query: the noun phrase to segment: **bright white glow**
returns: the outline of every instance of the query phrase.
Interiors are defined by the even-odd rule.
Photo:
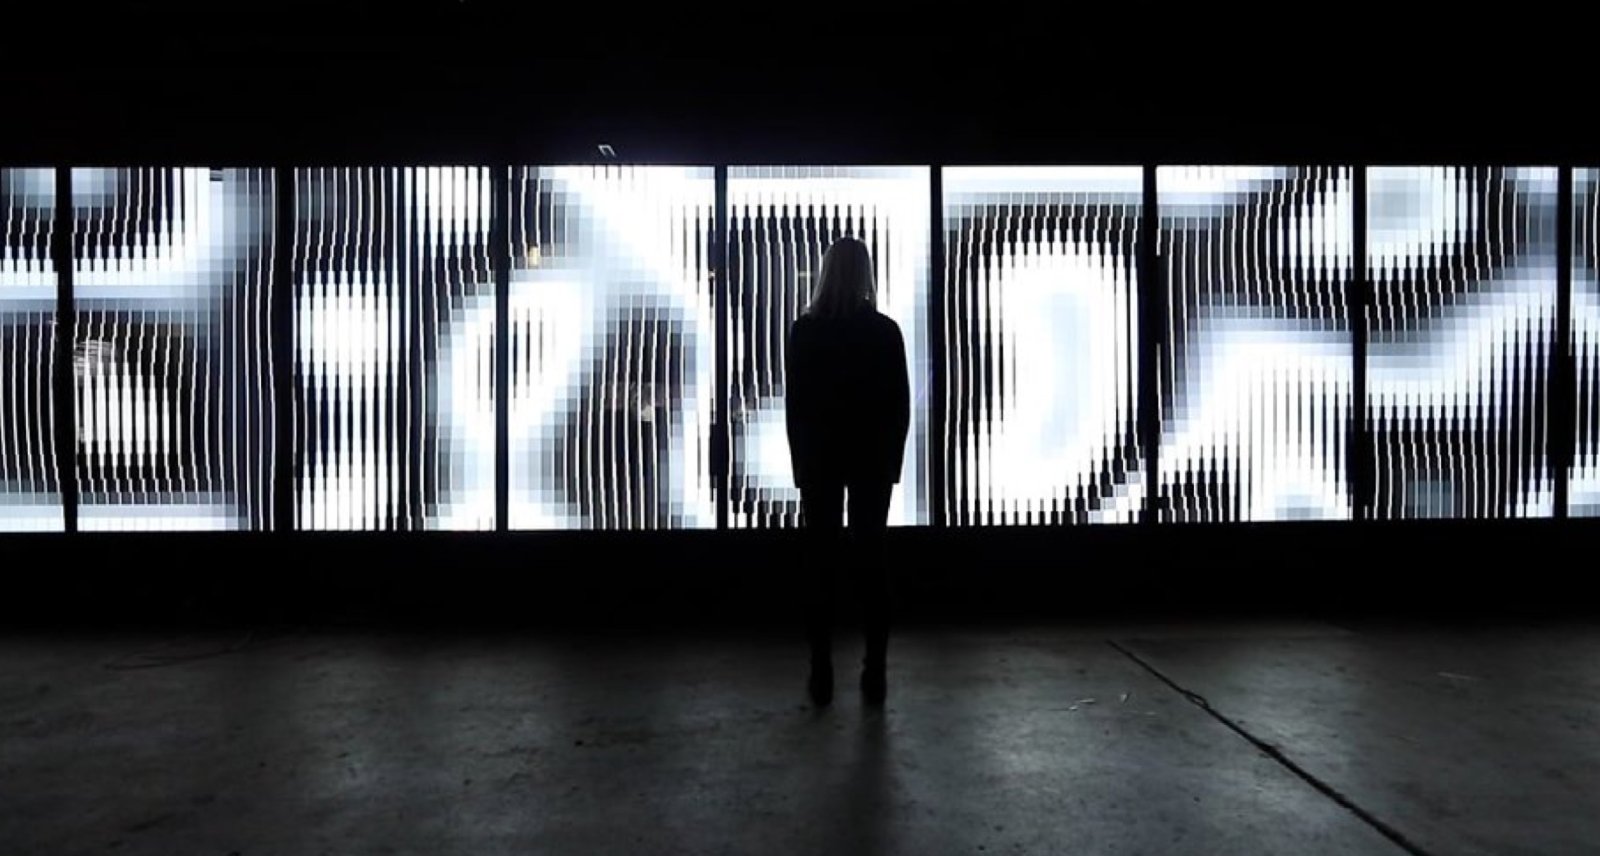
[[[358,408],[374,400],[380,388],[388,386],[401,366],[398,353],[399,341],[387,335],[393,309],[382,294],[355,293],[343,276],[321,284],[324,294],[296,301],[298,362],[311,371],[314,385],[337,390]],[[310,517],[308,529],[365,529],[374,527],[382,510],[376,505],[387,492],[370,493],[370,488],[379,482],[378,458],[353,451],[312,472],[299,496],[303,518]]]
[[[0,531],[61,531],[65,524],[58,487],[51,370],[55,341],[55,304],[56,280],[49,247],[54,221],[55,172],[50,169],[0,169]]]
[[[298,526],[308,529],[492,529],[494,525],[493,308],[491,268],[486,251],[490,211],[488,171],[479,168],[431,167],[426,168],[297,170],[301,204],[296,239],[296,361],[300,386],[296,425],[300,464],[296,494]]]
[[[1449,167],[1371,169],[1368,173],[1368,254],[1374,267],[1391,268],[1401,265],[1405,260],[1425,256],[1433,249],[1472,240],[1479,225],[1472,208],[1464,205],[1462,194],[1463,170]]]
[[[1304,328],[1251,317],[1212,316],[1191,339],[1186,387],[1204,392],[1186,405],[1174,428],[1163,432],[1160,460],[1160,482],[1174,485],[1186,471],[1213,468],[1220,461],[1244,481],[1237,489],[1244,499],[1239,520],[1305,519],[1349,519],[1350,507],[1342,439],[1352,388],[1350,341],[1346,333],[1315,333]],[[1325,408],[1331,413],[1331,432],[1306,417]]]
[[[79,362],[78,383],[84,387],[91,405],[84,415],[78,439],[87,454],[111,456],[132,466],[142,466],[168,454],[183,443],[183,437],[154,432],[154,426],[174,423],[173,394],[162,385],[159,378],[146,379],[115,358]]]
[[[912,416],[900,482],[892,496],[888,519],[892,526],[928,523],[928,388],[927,276],[930,175],[926,167],[730,167],[728,185],[730,228],[766,229],[762,244],[749,248],[754,271],[731,271],[733,300],[728,359],[731,383],[743,391],[730,402],[729,424],[764,432],[783,421],[782,349],[788,325],[797,316],[803,296],[779,292],[798,283],[809,287],[814,272],[800,267],[810,253],[825,251],[818,238],[834,224],[849,221],[854,234],[876,249],[877,308],[900,324],[908,352]],[[735,454],[751,448],[757,457],[736,459],[729,489],[729,524],[736,528],[768,524],[797,525],[800,494],[794,486],[789,455],[771,452],[772,442],[759,437],[733,443]],[[794,218],[787,227],[778,225],[785,213]]]
[[[14,493],[0,501],[0,532],[58,532],[64,529],[64,515],[58,499],[52,499],[48,505],[43,498],[33,498],[26,494]]]
[[[74,365],[80,459],[80,514],[86,529],[270,528],[272,413],[268,328],[274,187],[272,171],[145,168],[74,169],[74,215],[79,225],[73,260],[78,315]],[[205,506],[204,515],[183,510]]]
[[[1369,249],[1375,296],[1368,356],[1368,415],[1375,427],[1378,482],[1377,513],[1382,517],[1501,516],[1548,516],[1553,510],[1554,488],[1544,463],[1548,448],[1542,418],[1521,410],[1529,400],[1544,408],[1536,388],[1544,384],[1556,314],[1555,203],[1557,170],[1546,168],[1473,169],[1433,167],[1382,167],[1367,171],[1372,191]],[[1423,442],[1396,432],[1423,431]]]
[[[741,460],[751,462],[752,486],[755,490],[780,493],[794,489],[790,470],[791,464],[783,398],[769,397],[745,412],[742,436],[743,446],[738,450]]]
[[[996,260],[995,278],[1004,284],[999,293],[1004,351],[1016,367],[996,431],[988,443],[987,477],[991,485],[986,494],[1016,513],[1032,503],[1042,505],[1062,493],[1064,484],[1080,487],[1093,476],[1104,457],[1112,453],[1106,443],[1119,439],[1120,406],[1117,366],[1121,341],[1119,295],[1120,276],[1105,257],[1084,254],[1078,244],[1067,250],[1040,245],[1024,256],[1005,256]]]
[[[0,277],[0,298],[11,312],[18,305],[15,301],[39,301],[42,309],[54,307],[56,279],[48,248],[54,224],[55,176],[52,168],[3,168],[5,192],[0,198]],[[44,246],[42,252],[33,248],[42,237]]]
[[[73,173],[75,207],[110,206],[106,218],[124,227],[108,235],[110,243],[90,242],[90,254],[74,256],[74,288],[85,300],[137,299],[183,302],[215,295],[218,261],[231,258],[234,253],[226,217],[231,214],[260,217],[271,216],[262,205],[256,212],[229,212],[228,207],[249,203],[234,198],[234,188],[223,182],[211,182],[210,169],[196,168],[166,170],[74,168]],[[140,232],[132,228],[134,212],[121,208],[146,203],[157,194],[159,181],[164,198],[179,211],[159,221],[160,227]],[[134,199],[116,194],[118,175],[134,186]]]
[[[1143,178],[1139,167],[962,167],[944,171],[946,389],[947,436],[942,439],[947,463],[950,518],[955,524],[1024,524],[1056,521],[1118,523],[1136,520],[1142,495],[1142,469],[1134,430],[1136,267]]]
[[[1600,168],[1573,169],[1573,256],[1571,310],[1572,351],[1577,364],[1577,426],[1563,426],[1562,430],[1578,430],[1569,477],[1569,514],[1575,517],[1600,517],[1600,434],[1596,433],[1600,418]]]
[[[234,509],[230,504],[219,499],[216,503],[184,503],[89,505],[80,506],[79,529],[85,532],[132,531],[225,531],[242,528]]]
[[[513,189],[514,255],[510,293],[511,359],[509,525],[515,529],[707,527],[716,525],[709,464],[714,334],[708,242],[715,191],[712,171],[703,167],[531,167]]]
[[[1353,249],[1353,180],[1348,168],[1238,167],[1160,167],[1157,172],[1169,347],[1160,365],[1165,391],[1159,461],[1162,519],[1181,521],[1347,519],[1353,514],[1347,468],[1352,382],[1352,340],[1346,320],[1346,291]]]
[[[1142,168],[1125,166],[991,166],[987,167],[946,167],[941,174],[944,194],[962,199],[962,204],[1017,202],[1016,194],[1085,194],[1095,201],[1138,202],[1142,193]]]
[[[1158,168],[1158,186],[1161,197],[1161,215],[1166,216],[1208,216],[1218,209],[1226,209],[1266,190],[1285,177],[1283,167],[1263,166],[1175,166]]]
[[[484,449],[493,450],[496,432],[493,393],[493,335],[495,327],[495,303],[488,295],[471,299],[442,333],[438,377],[442,400],[438,416],[445,448],[440,453],[454,458],[459,468],[459,479],[444,485],[436,518],[429,518],[428,527],[445,530],[492,529],[495,515],[495,489],[493,468],[475,465]]]

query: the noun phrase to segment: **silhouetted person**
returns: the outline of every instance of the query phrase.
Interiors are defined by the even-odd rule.
[[[888,566],[881,547],[892,491],[899,479],[909,420],[909,388],[904,340],[897,324],[876,310],[872,259],[864,243],[847,237],[834,243],[826,252],[810,306],[790,328],[786,352],[787,429],[795,481],[801,493],[803,522],[814,550],[803,581],[808,597],[806,622],[811,656],[808,688],[815,704],[828,705],[833,693],[831,622],[834,568],[841,564],[854,574],[863,600],[865,647],[860,685],[866,702],[881,705],[886,695],[886,657],[890,611]],[[849,533],[843,529],[847,501]]]

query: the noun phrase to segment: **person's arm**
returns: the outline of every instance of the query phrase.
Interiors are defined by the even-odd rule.
[[[793,476],[797,487],[804,483],[812,456],[811,452],[812,428],[815,420],[813,380],[811,376],[808,356],[804,351],[806,338],[800,321],[796,321],[789,329],[785,344],[784,375],[786,427]]]
[[[891,323],[892,337],[891,350],[893,358],[889,367],[889,413],[890,441],[893,452],[891,473],[895,483],[899,483],[910,419],[909,371],[904,340],[899,325]]]

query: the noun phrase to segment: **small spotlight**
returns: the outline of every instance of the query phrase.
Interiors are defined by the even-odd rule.
[[[616,159],[616,154],[614,149],[611,145],[602,143],[598,145],[598,151],[602,158],[610,160]]]

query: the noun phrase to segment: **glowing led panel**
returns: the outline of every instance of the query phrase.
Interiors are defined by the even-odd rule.
[[[80,168],[72,170],[73,262],[76,332],[73,352],[80,530],[194,530],[271,529],[274,436],[270,304],[275,192],[272,171],[262,169]]]
[[[1369,331],[1366,415],[1374,443],[1375,515],[1380,518],[1549,516],[1554,506],[1547,454],[1550,344],[1554,338],[1557,297],[1557,170],[1550,168],[1369,168],[1367,253],[1374,300],[1367,317]]]
[[[1161,409],[1157,515],[1163,521],[1265,521],[1351,518],[1354,503],[1348,480],[1348,427],[1352,397],[1352,338],[1345,307],[1353,260],[1353,173],[1346,167],[1162,167],[1157,170],[1160,275],[1168,342],[1157,365]]]
[[[295,391],[294,414],[296,527],[304,530],[481,530],[494,528],[494,358],[495,306],[489,244],[491,207],[490,172],[479,167],[296,169],[295,173],[294,278]]]
[[[946,168],[942,180],[945,239],[945,384],[942,390],[948,426],[940,440],[946,464],[948,522],[959,525],[1051,523],[1131,522],[1139,515],[1144,485],[1136,425],[1137,353],[1137,263],[1143,175],[1139,167],[1051,168]]]
[[[511,173],[510,408],[509,526],[518,529],[646,529],[714,526],[717,522],[709,479],[715,333],[710,256],[715,198],[714,172],[709,168],[580,166],[514,168]]]
[[[64,528],[54,430],[52,374],[56,344],[57,276],[50,256],[55,202],[55,172],[51,169],[0,169],[0,531],[60,531]]]
[[[785,427],[783,354],[789,327],[808,303],[823,253],[834,240],[851,235],[866,242],[875,263],[878,309],[898,322],[906,341],[912,412],[902,474],[889,510],[890,524],[928,523],[928,332],[927,328],[930,177],[927,167],[739,167],[730,169],[728,187],[728,279],[725,306],[728,336],[725,364],[729,386],[725,412],[730,468],[723,486],[728,495],[729,523],[732,527],[793,526],[799,523],[799,492],[794,486]]]
[[[1569,476],[1569,515],[1588,517],[1600,516],[1600,169],[1584,168],[1573,170],[1572,301],[1571,306],[1572,350],[1577,369],[1575,454]]]

